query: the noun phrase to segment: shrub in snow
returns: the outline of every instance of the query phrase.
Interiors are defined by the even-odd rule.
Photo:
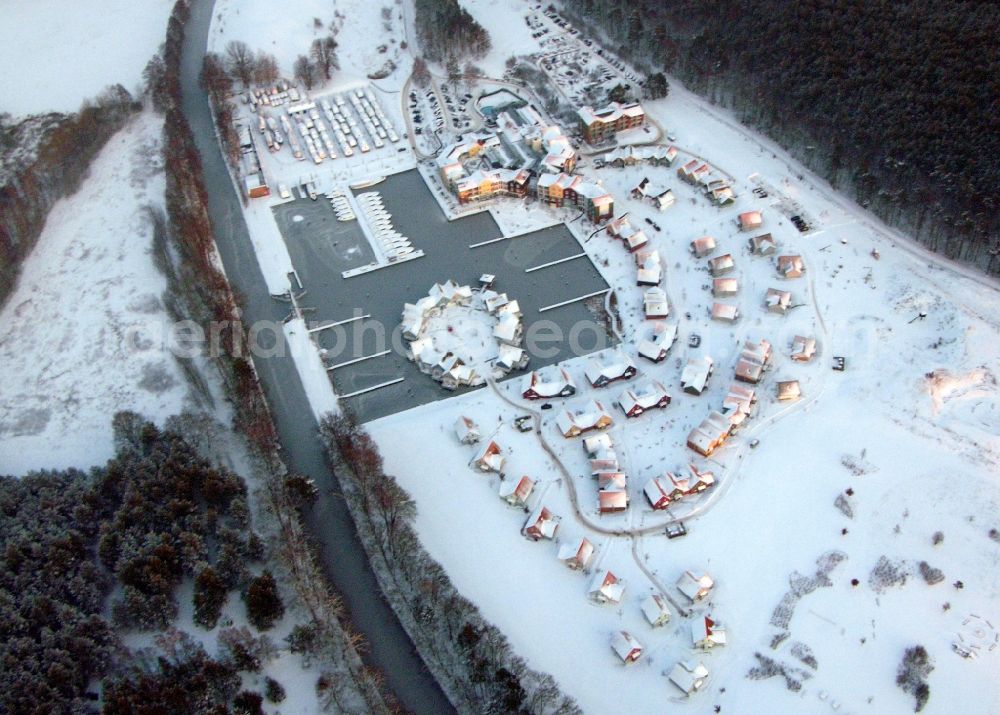
[[[835,507],[848,518],[853,518],[854,515],[853,510],[849,501],[845,494],[841,493],[837,497],[834,503]]]
[[[921,644],[908,648],[905,652],[897,674],[896,683],[903,691],[915,696],[915,712],[920,712],[928,701],[930,692],[926,679],[934,668],[925,649]]]
[[[237,715],[263,715],[262,704],[262,697],[258,694],[254,692],[244,690],[237,694],[233,701],[233,712]]]
[[[932,567],[925,561],[921,561],[919,565],[919,572],[928,585],[933,585],[944,580],[944,574],[940,569]]]
[[[890,561],[887,557],[883,555],[879,559],[875,566],[870,573],[868,581],[870,588],[876,592],[880,593],[889,587],[905,585],[908,575],[908,571],[903,563]]]
[[[248,619],[257,629],[262,631],[270,629],[284,614],[284,606],[276,585],[275,580],[270,572],[265,570],[262,574],[251,581],[244,595]]]
[[[265,696],[268,701],[272,703],[280,703],[286,698],[286,692],[281,683],[270,677],[265,678]]]

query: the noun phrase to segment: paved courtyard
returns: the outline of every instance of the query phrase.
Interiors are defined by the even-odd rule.
[[[391,339],[399,323],[403,304],[422,298],[433,283],[451,279],[474,286],[483,272],[497,275],[495,289],[520,302],[526,333],[538,319],[554,321],[565,340],[543,345],[552,355],[532,355],[529,368],[538,368],[573,356],[567,337],[575,324],[594,321],[595,315],[585,302],[576,302],[540,313],[538,309],[608,288],[588,256],[526,273],[526,269],[582,253],[579,245],[564,224],[476,248],[469,245],[502,236],[490,214],[481,213],[448,222],[417,170],[391,176],[384,183],[354,192],[379,191],[398,231],[410,238],[413,248],[423,250],[423,257],[345,279],[340,272],[372,262],[373,252],[356,222],[338,222],[328,201],[301,199],[275,207],[274,212],[296,270],[307,293],[301,302],[311,326],[349,320],[360,315],[371,316],[315,333],[329,365],[338,365],[388,349],[390,353],[331,370],[338,394],[345,395],[402,377],[404,381],[343,400],[363,422],[456,394],[448,392],[410,363]],[[597,347],[592,331],[582,331],[580,342],[585,351]]]

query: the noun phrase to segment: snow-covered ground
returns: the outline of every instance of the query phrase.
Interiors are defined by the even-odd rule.
[[[600,516],[579,440],[564,440],[555,430],[553,412],[538,412],[542,433],[518,432],[512,420],[539,407],[519,401],[520,379],[390,416],[368,425],[382,449],[386,467],[415,498],[423,544],[533,667],[550,673],[589,712],[654,712],[681,696],[662,674],[691,656],[691,617],[675,611],[670,625],[653,631],[643,619],[638,603],[655,589],[688,607],[673,585],[683,571],[706,569],[718,583],[708,603],[694,607],[694,618],[709,612],[726,626],[730,644],[700,657],[711,670],[707,686],[683,708],[693,713],[852,712],[909,712],[913,701],[894,685],[896,669],[905,647],[923,643],[935,663],[927,712],[943,712],[952,702],[981,713],[1000,710],[1000,691],[992,680],[1000,648],[966,661],[951,651],[953,640],[971,641],[1000,604],[995,513],[1000,462],[1000,322],[995,316],[998,288],[982,276],[932,257],[841,197],[778,149],[674,83],[669,98],[645,105],[648,112],[675,140],[681,154],[673,167],[594,168],[589,157],[582,171],[603,181],[616,197],[616,214],[628,213],[660,255],[678,341],[662,364],[637,361],[642,372],[663,382],[674,399],[670,407],[627,421],[616,403],[621,387],[587,388],[582,358],[567,364],[583,398],[599,397],[615,419],[612,434],[629,480],[631,507],[622,515]],[[527,541],[519,534],[527,515],[498,498],[499,478],[470,469],[474,448],[458,444],[452,428],[460,414],[471,418],[503,449],[507,479],[528,475],[538,481],[529,504],[546,506],[563,519],[556,539],[564,545],[586,535],[598,549],[588,574],[573,573],[557,561],[558,544]],[[758,390],[759,405],[748,426],[708,460],[685,447],[687,432],[723,401],[742,342],[769,339],[776,355]],[[634,258],[606,235],[573,223],[572,229],[616,293],[625,349],[634,359],[636,342],[648,336]],[[469,0],[463,3],[490,31],[494,48],[479,65],[496,77],[508,56],[552,49],[549,35],[533,39],[523,18],[528,3]],[[687,516],[688,536],[668,541],[661,530],[671,516],[650,509],[640,491],[648,478],[691,463],[711,469],[719,481],[712,492],[674,508],[673,516]],[[739,307],[742,317],[732,325],[709,320],[711,276],[687,248],[691,240],[707,233],[719,241],[714,256],[732,252],[739,292],[720,301]],[[676,176],[675,167],[692,157],[705,157],[717,175],[733,177],[737,204],[720,210]],[[802,255],[807,273],[797,280],[782,278],[770,257],[750,257],[745,240],[764,231],[775,235],[778,254]],[[700,398],[681,393],[678,380],[685,359],[712,355],[717,372]],[[593,574],[608,568],[627,583],[621,606],[597,606],[586,595]],[[505,235],[546,221],[545,210],[511,201],[509,209],[491,204]],[[678,202],[662,213],[628,195],[644,177],[673,190]],[[628,629],[646,648],[638,664],[624,668],[609,647],[612,631]],[[755,681],[745,676],[760,663],[754,653],[770,658],[802,687],[793,694],[781,676]],[[766,312],[762,295],[770,287],[790,290],[796,307],[783,317]],[[811,364],[794,363],[788,354],[795,335],[817,338],[820,352]],[[218,27],[290,62],[301,50],[252,42],[231,16]],[[804,397],[793,404],[776,402],[775,381],[799,379]],[[373,41],[341,29],[343,57],[361,57]],[[306,3],[288,38],[306,47],[314,10]],[[328,381],[307,380],[316,411],[334,400]],[[760,231],[739,232],[734,218],[752,208],[764,212]],[[800,235],[783,209],[795,202],[816,230]],[[921,560],[943,571],[944,581],[929,586],[918,572]],[[848,358],[844,373],[830,370],[835,354]],[[820,559],[829,565],[828,582],[815,575]],[[272,250],[258,254],[266,273]],[[702,344],[689,349],[688,338],[697,332]],[[286,264],[272,269],[276,284]],[[893,572],[906,583],[889,585]],[[766,198],[751,192],[766,184]]]
[[[167,21],[173,4],[172,0],[115,0],[68,2],[57,0],[38,0],[32,3],[7,0],[0,4],[0,26],[5,40],[0,44],[0,64],[11,69],[5,75],[3,96],[0,100],[0,110],[16,116],[52,111],[71,112],[77,110],[84,99],[92,98],[107,86],[120,83],[133,94],[141,82],[142,70],[164,40]]]
[[[112,138],[95,160],[81,190],[54,205],[35,248],[23,264],[19,283],[0,314],[0,361],[4,366],[4,379],[0,385],[0,472],[18,474],[32,469],[86,467],[102,463],[113,455],[111,417],[117,410],[134,410],[158,422],[192,404],[187,379],[167,347],[171,322],[161,298],[167,282],[154,263],[152,252],[152,226],[144,206],[163,207],[164,179],[161,150],[162,117],[146,111]]]
[[[283,76],[292,77],[295,59],[300,55],[308,55],[312,40],[334,34],[339,46],[337,52],[340,68],[333,80],[338,82],[363,80],[369,75],[384,69],[388,60],[399,67],[389,78],[399,74],[405,79],[409,72],[411,61],[409,54],[399,48],[403,38],[402,7],[393,0],[386,0],[380,3],[361,0],[307,0],[277,7],[271,3],[259,2],[248,3],[235,0],[217,0],[209,42],[210,50],[224,53],[226,44],[233,40],[245,41],[252,49],[274,54]]]

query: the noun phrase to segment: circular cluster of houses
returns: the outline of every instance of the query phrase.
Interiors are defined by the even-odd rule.
[[[484,384],[488,374],[503,376],[512,370],[526,368],[529,358],[521,343],[523,336],[522,314],[518,302],[490,288],[491,280],[484,280],[477,290],[450,280],[442,284],[433,284],[427,295],[414,304],[406,303],[402,313],[402,336],[408,341],[407,356],[423,372],[449,390]]]

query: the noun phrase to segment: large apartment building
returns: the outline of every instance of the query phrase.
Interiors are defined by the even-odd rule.
[[[582,132],[585,140],[591,144],[598,144],[612,137],[617,133],[629,129],[644,126],[646,118],[645,112],[638,103],[622,104],[613,102],[608,105],[596,110],[589,106],[581,108],[578,112]]]

